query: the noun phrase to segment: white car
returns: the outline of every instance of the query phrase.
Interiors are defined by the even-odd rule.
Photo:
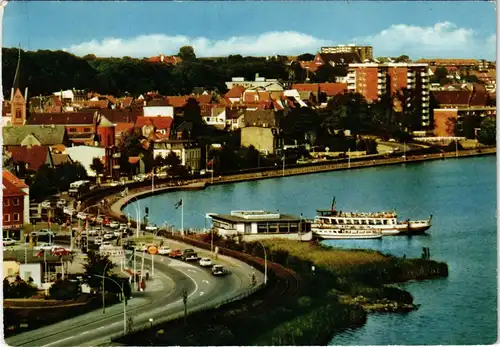
[[[44,243],[42,244],[34,247],[34,250],[41,250],[48,251],[52,250],[52,248],[56,247],[52,244],[48,243]]]
[[[109,225],[110,228],[119,228],[120,224],[116,221],[112,221]]]
[[[145,227],[145,230],[150,231],[157,231],[158,229],[159,228],[155,225],[149,225]]]
[[[50,209],[51,207],[51,202],[46,200],[47,201],[43,201],[41,204],[41,207],[46,209]]]
[[[107,241],[103,241],[105,242],[102,242],[101,246],[112,246],[111,242]]]
[[[63,213],[71,216],[74,215],[75,211],[73,208],[69,207],[63,207]]]
[[[3,241],[3,245],[5,246],[9,246],[14,244],[17,242],[13,239],[9,238],[4,238]]]
[[[199,262],[200,266],[205,267],[209,267],[213,265],[212,260],[209,258],[201,258]]]
[[[87,230],[88,235],[92,235],[93,236],[98,235],[98,231],[94,229],[90,230]]]
[[[101,245],[103,242],[103,238],[101,237],[96,237],[94,240],[94,244],[99,245]]]
[[[122,230],[115,230],[113,233],[114,236],[116,237],[120,237],[122,234]]]
[[[163,246],[158,249],[158,254],[163,255],[168,255],[171,251],[172,250],[168,247]]]
[[[113,238],[114,237],[113,233],[108,232],[104,234],[103,237],[104,240],[108,240]]]

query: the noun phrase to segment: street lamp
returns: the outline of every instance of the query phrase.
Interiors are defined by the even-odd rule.
[[[192,211],[191,214],[195,214],[204,217],[204,232],[206,232],[206,226],[207,218],[210,218],[210,214],[208,213],[204,215],[200,213]],[[213,228],[210,228],[211,238],[211,253],[213,253]]]
[[[264,284],[267,284],[267,254],[266,249],[263,243],[259,240],[256,240],[260,243],[264,250],[265,269],[264,280]]]
[[[124,335],[126,335],[127,330],[126,311],[126,301],[124,292],[123,287],[123,285],[120,285],[118,282],[111,278],[106,276],[96,275],[92,275],[94,276],[102,278],[106,278],[114,282],[120,289],[122,293],[122,298],[124,305]]]
[[[104,268],[103,272],[102,285],[102,293],[103,311],[103,315],[105,312],[105,280],[104,282],[105,277],[106,269],[111,262],[107,262],[107,263]]]
[[[140,219],[140,200],[135,196],[128,200],[128,204],[129,203],[134,199],[136,199],[138,206],[132,205],[136,210],[137,220],[136,218],[137,230],[136,237],[138,238],[139,236],[141,220]]]
[[[151,330],[153,326],[153,318],[149,318],[150,326]]]

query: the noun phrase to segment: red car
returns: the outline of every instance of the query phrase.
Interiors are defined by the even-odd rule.
[[[58,256],[62,256],[71,255],[72,253],[71,251],[62,247],[56,247],[51,250],[52,255]]]
[[[169,257],[174,258],[178,258],[182,257],[182,253],[181,249],[173,249],[168,255]]]

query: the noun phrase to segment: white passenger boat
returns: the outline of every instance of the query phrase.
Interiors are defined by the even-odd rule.
[[[369,213],[349,212],[337,211],[334,197],[331,210],[317,210],[318,214],[315,219],[311,228],[314,233],[321,237],[324,231],[330,229],[357,230],[378,231],[384,236],[403,234],[408,235],[422,233],[431,228],[432,214],[428,220],[418,220],[414,221],[408,220],[401,222],[398,221],[396,212],[381,212]]]
[[[336,240],[347,239],[377,239],[382,238],[383,235],[380,231],[372,229],[364,229],[352,227],[343,229],[323,222],[322,218],[316,218],[311,225],[311,230],[318,238],[325,239],[332,239]]]

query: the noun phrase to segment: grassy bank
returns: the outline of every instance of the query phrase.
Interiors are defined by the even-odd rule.
[[[322,345],[327,344],[335,333],[349,327],[357,327],[363,325],[366,321],[367,312],[404,312],[415,308],[411,294],[388,284],[398,282],[447,276],[448,269],[446,264],[424,259],[403,259],[368,250],[348,250],[329,248],[313,243],[301,243],[283,240],[264,241],[267,250],[268,260],[294,270],[301,279],[300,292],[295,296],[274,302],[268,301],[266,292],[271,291],[276,279],[271,277],[267,288],[250,297],[223,307],[208,310],[188,316],[188,323],[185,328],[183,319],[165,323],[147,330],[136,332],[117,341],[129,345]],[[215,243],[220,247],[231,249],[263,258],[264,252],[261,245],[257,243],[237,243],[232,240],[219,240]]]

